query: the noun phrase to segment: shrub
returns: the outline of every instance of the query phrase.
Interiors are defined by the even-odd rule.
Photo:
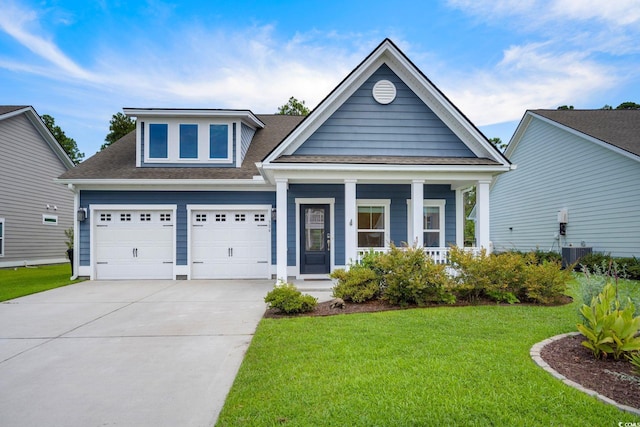
[[[581,344],[591,350],[596,358],[601,358],[611,354],[617,359],[623,354],[640,350],[640,337],[636,336],[640,330],[640,317],[633,317],[635,310],[633,303],[628,299],[625,307],[621,308],[620,302],[616,297],[616,291],[613,285],[609,283],[598,296],[593,298],[590,305],[582,305],[581,312],[587,322],[577,324],[577,329],[587,338]]]
[[[634,280],[640,280],[640,261],[635,257],[618,258],[612,257],[608,254],[600,253],[591,253],[579,259],[578,263],[574,269],[581,272],[586,267],[589,271],[611,276],[616,275],[621,278],[628,278]]]
[[[389,252],[380,256],[378,260],[378,267],[384,272],[382,298],[390,303],[405,306],[411,304],[425,305],[429,303],[435,303],[442,302],[451,303],[455,302],[455,297],[451,292],[452,282],[446,271],[446,265],[436,264],[425,252],[421,247],[409,247],[400,249],[393,245]]]
[[[547,262],[554,262],[561,263],[562,257],[560,253],[551,251],[544,251],[537,248],[533,253],[537,260],[538,264],[542,264],[546,261]]]
[[[312,311],[317,306],[317,299],[310,295],[303,295],[293,284],[280,282],[282,283],[275,285],[273,290],[272,290],[265,296],[264,301],[269,304],[269,307],[278,309],[281,313],[292,314]]]
[[[560,298],[566,293],[567,287],[567,283],[571,278],[571,272],[567,270],[563,270],[559,261],[544,261],[540,264],[530,264],[525,267],[525,277],[522,290],[527,300],[538,303],[547,304],[556,303],[560,302]]]
[[[560,262],[543,260],[533,252],[521,253],[512,251],[496,254],[488,254],[483,250],[475,256],[469,251],[454,247],[450,251],[452,264],[456,271],[456,290],[460,298],[472,301],[482,298],[486,298],[499,302],[515,303],[521,301],[525,301],[545,304],[557,302],[564,294],[566,290],[566,284],[570,278],[570,273],[561,271]]]
[[[374,299],[380,297],[380,278],[372,268],[356,264],[351,266],[348,271],[341,269],[337,269],[332,272],[330,278],[337,279],[337,283],[333,289],[333,296],[348,301],[359,303]]]

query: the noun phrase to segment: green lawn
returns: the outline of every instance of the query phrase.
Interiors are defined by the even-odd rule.
[[[345,426],[428,426],[432,425],[499,426],[613,426],[621,422],[640,423],[640,419],[565,385],[537,366],[530,358],[529,351],[533,344],[551,336],[575,330],[578,302],[559,307],[503,306],[447,307],[347,315],[319,318],[262,319],[218,421],[217,426]]]
[[[31,294],[67,285],[73,283],[79,282],[80,280],[70,281],[71,271],[70,264],[66,264],[44,265],[26,268],[24,267],[0,269],[0,301],[4,301],[22,296]]]

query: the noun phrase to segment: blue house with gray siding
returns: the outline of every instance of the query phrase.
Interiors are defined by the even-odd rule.
[[[489,247],[489,186],[496,176],[510,170],[512,165],[391,41],[386,39],[306,117],[255,114],[249,110],[125,108],[124,113],[137,119],[137,130],[58,178],[75,191],[77,270],[80,275],[98,279],[165,278],[207,279],[230,278],[319,278],[354,261],[366,250],[384,251],[403,242],[423,246],[435,256],[443,256],[451,245],[463,245],[464,220],[463,191],[474,185],[477,189],[478,246]]]

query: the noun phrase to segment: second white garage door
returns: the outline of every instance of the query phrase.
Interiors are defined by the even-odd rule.
[[[191,210],[191,278],[195,279],[246,278],[270,278],[271,231],[270,222],[270,210]]]

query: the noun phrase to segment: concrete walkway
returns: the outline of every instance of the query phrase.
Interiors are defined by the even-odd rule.
[[[86,282],[0,303],[0,426],[212,426],[215,422],[265,308],[263,298],[273,285],[273,280],[258,281],[184,281]],[[326,282],[313,287],[314,292],[327,297]]]

